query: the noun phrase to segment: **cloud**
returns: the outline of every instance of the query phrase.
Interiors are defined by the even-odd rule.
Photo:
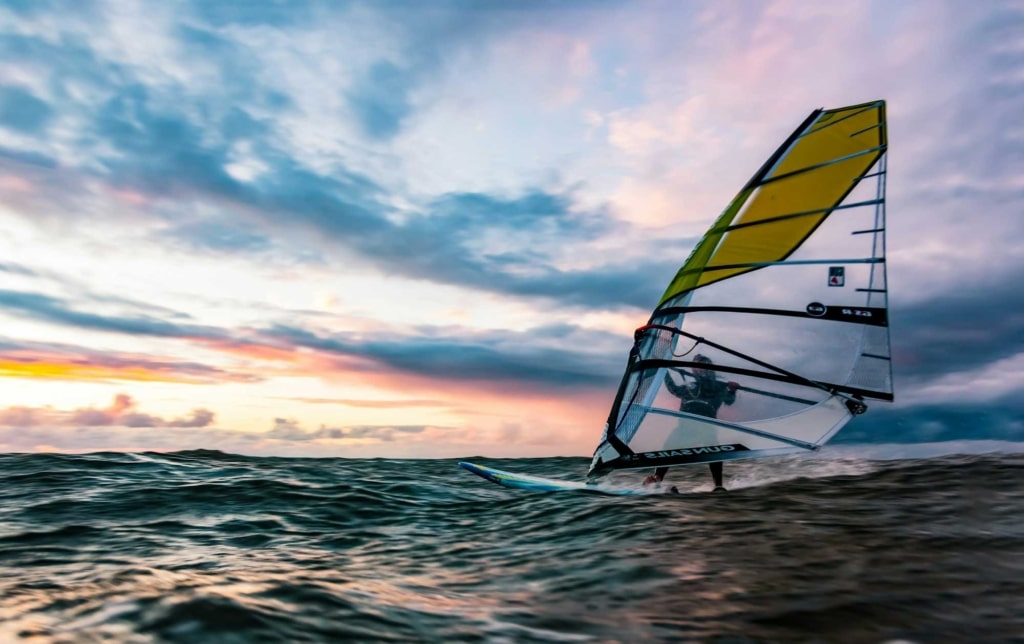
[[[376,262],[389,273],[509,295],[557,299],[562,305],[613,308],[623,306],[650,307],[656,302],[662,288],[687,251],[692,239],[662,239],[663,253],[621,260],[622,254],[599,259],[595,267],[565,270],[557,266],[567,249],[563,240],[569,239],[576,253],[591,241],[622,228],[602,212],[575,212],[570,196],[533,191],[512,199],[477,193],[445,194],[427,205],[422,213],[410,217],[403,225],[357,240],[354,250]],[[664,276],[664,280],[652,280],[650,276]]]
[[[578,338],[591,348],[600,343],[613,343],[621,347],[621,339],[613,335],[566,326],[534,329],[524,333],[493,331],[456,333],[454,329],[438,335],[393,335],[384,340],[340,333],[324,334],[302,328],[277,325],[264,332],[269,339],[344,359],[369,360],[372,366],[350,360],[338,365],[341,370],[387,370],[455,381],[516,382],[564,388],[606,386],[613,383],[621,368],[620,361],[601,354],[572,351],[573,339]]]
[[[0,339],[0,376],[49,380],[104,382],[119,381],[155,381],[196,384],[215,384],[227,382],[257,382],[263,377],[243,371],[232,371],[190,361],[177,361],[136,354],[96,350],[59,343],[43,343]]]
[[[932,403],[895,407],[876,402],[865,415],[857,417],[833,439],[834,444],[897,443],[914,443],[965,440],[985,440],[1024,441],[1024,409],[1017,394],[1000,399],[984,402],[952,400],[937,404]]]
[[[15,406],[2,409],[0,409],[0,426],[26,427],[30,427],[43,424],[43,419],[47,417],[42,410],[35,408],[20,406]]]
[[[12,86],[0,86],[0,126],[34,135],[42,134],[46,129],[52,118],[53,111],[50,105],[23,88]]]
[[[377,455],[383,443],[409,458],[451,457],[469,453],[459,433],[449,428],[430,426],[361,426],[307,430],[292,421],[277,419],[273,428],[263,432],[234,431],[213,427],[181,427],[168,431],[155,431],[150,427],[132,427],[120,425],[96,425],[72,427],[43,424],[32,426],[14,426],[0,425],[0,451],[9,452],[57,451],[68,452],[121,451],[136,452],[150,451],[173,452],[192,449],[214,449],[230,453],[258,455],[321,457],[329,456],[370,457]]]
[[[22,150],[4,147],[0,147],[0,167],[7,166],[18,171],[22,174],[31,176],[32,169],[44,169],[53,170],[57,168],[58,161],[49,155],[28,150]],[[7,187],[16,186],[17,191],[24,192],[34,192],[33,183],[12,174],[6,177]],[[20,179],[17,183],[14,179]]]
[[[573,214],[566,196],[534,191],[510,200],[486,194],[448,194],[426,205],[425,210],[400,224],[390,221],[391,209],[379,201],[380,188],[358,175],[335,171],[327,178],[304,169],[270,149],[261,152],[266,171],[250,183],[239,181],[225,171],[227,152],[189,143],[199,138],[194,125],[179,119],[154,118],[150,133],[136,137],[140,141],[154,141],[139,148],[112,128],[104,137],[120,148],[124,161],[107,161],[108,169],[120,178],[121,188],[141,191],[159,199],[176,182],[181,188],[237,205],[239,214],[255,218],[260,227],[286,234],[281,225],[300,225],[321,233],[334,245],[340,244],[391,274],[521,296],[558,297],[566,304],[649,305],[657,297],[657,289],[645,277],[653,272],[669,274],[678,260],[638,260],[629,265],[566,271],[551,265],[564,248],[546,241],[568,235],[580,243],[594,238],[609,227],[606,219],[597,213]],[[269,233],[229,224],[227,220],[195,219],[169,229],[166,234],[197,247],[244,252],[266,251]]]
[[[39,244],[39,262],[13,252],[0,264],[0,307],[14,334],[105,333],[100,341],[173,345],[183,358],[13,340],[0,346],[0,375],[87,381],[256,382],[265,378],[319,376],[379,385],[483,383],[492,389],[576,394],[615,386],[630,338],[581,328],[601,314],[642,318],[695,242],[696,238],[773,148],[814,107],[888,98],[892,163],[889,169],[889,267],[897,394],[917,403],[970,394],[957,380],[979,378],[999,399],[1020,387],[1024,306],[1016,278],[1024,271],[1024,10],[1012,3],[872,2],[813,6],[781,1],[660,4],[653,11],[618,3],[15,3],[0,10],[10,19],[0,35],[0,214],[11,226],[3,242],[12,252],[26,240]],[[368,333],[367,322],[314,317],[308,288],[344,275],[336,305],[377,308],[378,300],[403,305]],[[235,299],[213,303],[215,295],[176,310],[142,303],[141,298],[164,303],[203,292],[180,268],[195,260],[212,283],[226,265],[252,275],[222,288]],[[416,298],[430,298],[437,283],[487,329],[445,326],[453,318],[431,318]],[[213,418],[199,413],[166,421],[137,410],[117,412],[118,422],[140,428],[174,425],[185,435]],[[283,421],[274,440],[334,440]],[[165,279],[109,277],[166,261]],[[78,419],[97,433],[114,412],[87,408]],[[367,295],[352,287],[367,272],[390,288]],[[337,405],[413,407],[413,403],[348,400]],[[3,412],[28,422],[40,414],[28,407]],[[398,436],[396,428],[366,426],[367,435]],[[212,350],[232,366],[206,363]]]
[[[78,275],[72,276],[56,270],[12,262],[0,263],[0,272],[17,277],[30,288],[73,294],[73,300],[36,292],[0,289],[0,310],[7,309],[25,317],[75,327],[121,332],[122,328],[135,324],[143,329],[142,335],[153,335],[161,338],[161,331],[167,332],[167,327],[152,326],[152,322],[189,320],[193,317],[185,312],[123,295],[97,291],[87,280]],[[113,308],[131,313],[118,316],[108,316],[78,311],[79,307],[91,307],[109,310]]]
[[[271,249],[272,245],[270,238],[266,235],[239,227],[236,222],[205,219],[175,225],[161,232],[158,236],[177,240],[193,250],[202,250],[215,252],[262,253]]]
[[[286,3],[209,3],[202,0],[192,0],[190,4],[197,17],[217,28],[223,28],[236,26],[249,27],[269,27],[278,28],[301,25],[313,20],[316,14],[313,9],[317,4],[306,0],[291,0]]]
[[[960,363],[952,362],[948,371],[931,373],[921,378],[906,390],[898,390],[901,394],[899,398],[900,406],[928,403],[947,405],[954,402],[961,404],[979,404],[1002,400],[1024,389],[1024,351],[1009,357],[982,364],[973,368],[966,366],[972,362]],[[961,370],[953,370],[959,366]]]
[[[348,102],[364,134],[371,139],[389,139],[399,132],[403,121],[412,110],[409,99],[410,87],[414,78],[409,72],[387,61],[379,61],[371,66],[360,80],[349,91]]]
[[[390,442],[403,435],[418,434],[425,432],[430,426],[422,425],[364,425],[341,427],[330,427],[322,426],[315,430],[305,430],[300,427],[297,421],[288,419],[276,418],[273,427],[265,434],[266,438],[288,441],[315,441],[326,440],[331,441],[348,440]],[[436,426],[435,429],[445,429]]]
[[[1024,292],[1015,280],[998,280],[979,288],[947,289],[937,296],[923,301],[903,304],[897,298],[892,305],[892,328],[896,373],[914,384],[940,377],[945,374],[974,370],[1006,359],[1024,352]]]
[[[215,338],[222,337],[222,333],[217,329],[205,326],[176,324],[150,316],[119,317],[115,316],[104,316],[75,310],[62,299],[43,294],[4,290],[0,290],[0,309],[29,318],[86,329],[112,332],[134,335],[161,337],[202,338]]]
[[[621,368],[617,358],[625,340],[617,335],[565,325],[551,325],[522,332],[487,331],[441,327],[395,328],[386,341],[346,332],[325,334],[296,325],[279,324],[237,331],[204,325],[179,323],[151,315],[102,315],[81,311],[60,298],[34,293],[0,290],[0,309],[27,318],[85,330],[179,340],[252,360],[290,363],[297,368],[317,368],[309,363],[310,349],[328,358],[360,360],[362,366],[351,362],[337,365],[338,369],[389,371],[455,380],[472,379],[494,382],[508,381],[565,387],[608,386]],[[68,345],[0,340],[0,368],[5,374],[78,380],[162,380],[211,383],[229,381],[250,382],[261,379],[247,369],[229,370],[220,367],[148,356],[88,350]],[[615,352],[615,359],[593,353],[601,345]],[[145,304],[114,298],[114,302],[132,306]],[[177,317],[178,313],[167,309],[164,316]]]
[[[29,277],[34,277],[39,274],[36,270],[20,264],[9,262],[0,262],[0,272]]]
[[[323,430],[319,432],[309,432],[300,428],[296,421],[282,418],[275,418],[273,427],[267,432],[266,436],[270,438],[291,441],[297,441],[312,440],[317,438],[332,437],[329,430]],[[340,433],[336,437],[340,438]]]
[[[29,292],[0,290],[0,308],[11,314],[75,328],[149,337],[179,339],[250,359],[288,362],[302,368],[313,368],[297,350],[313,350],[324,356],[371,362],[337,364],[341,371],[373,369],[455,380],[511,381],[566,387],[608,387],[621,373],[620,355],[628,338],[566,326],[537,327],[523,332],[483,331],[443,327],[393,330],[387,342],[357,333],[322,333],[296,325],[279,324],[243,332],[165,319],[184,315],[122,298],[89,295],[94,301],[152,310],[153,314],[103,315],[82,311],[61,298]],[[1015,283],[997,280],[981,289],[948,290],[931,299],[906,302],[895,300],[892,311],[896,377],[899,385],[915,387],[946,374],[976,369],[1024,352],[1024,300]],[[5,373],[72,379],[162,379],[197,382],[252,381],[256,377],[243,371],[230,372],[217,367],[145,356],[87,351],[69,346],[0,342],[0,355]],[[611,276],[577,284],[576,293],[591,291],[593,298],[615,287],[615,278]],[[635,288],[630,296],[654,301],[657,296]],[[559,287],[557,281],[544,285],[545,292],[554,293]],[[11,265],[10,270],[23,274],[31,270],[21,265]],[[629,280],[619,286],[625,291]]]
[[[95,185],[107,185],[112,193],[140,195],[147,207],[131,213],[167,221],[156,238],[172,239],[194,249],[251,254],[265,253],[273,247],[296,249],[305,228],[323,234],[320,243],[349,250],[387,273],[522,297],[558,298],[564,305],[649,306],[659,294],[646,275],[671,273],[679,259],[652,260],[649,255],[628,263],[608,261],[595,253],[595,267],[563,269],[568,249],[556,239],[573,238],[573,251],[612,232],[611,217],[599,211],[580,211],[568,194],[526,186],[519,197],[459,191],[424,200],[411,198],[412,210],[396,212],[390,195],[378,182],[338,161],[325,168],[311,167],[296,155],[281,132],[281,117],[292,108],[286,100],[268,98],[274,94],[252,65],[239,64],[246,54],[241,43],[192,27],[160,36],[180,38],[185,57],[213,47],[194,74],[213,66],[212,77],[196,79],[196,91],[185,91],[177,76],[154,81],[137,62],[117,68],[103,56],[170,56],[169,51],[134,51],[97,47],[73,59],[30,36],[15,49],[20,62],[49,71],[57,88],[84,81],[91,91],[65,97],[58,118],[74,119],[78,136],[61,144],[72,157],[60,159],[60,178],[33,175],[32,185],[47,184],[47,189],[14,203],[28,216],[37,217],[39,212],[76,211],[98,196]],[[363,128],[379,138],[392,136],[411,108],[403,95],[437,63],[438,42],[416,39],[407,45],[417,56],[414,70],[386,61],[370,62],[352,95]],[[684,254],[692,240],[681,240],[678,256]],[[127,212],[123,201],[109,213]],[[480,20],[494,20],[489,13],[481,11]],[[237,78],[250,78],[248,87]]]
[[[282,398],[286,400],[293,400],[311,404],[338,405],[361,408],[380,408],[387,409],[394,408],[401,409],[413,407],[451,407],[451,401],[436,399],[400,399],[378,400],[356,399],[319,398],[299,397],[297,398]]]
[[[117,394],[110,407],[102,408],[81,408],[67,412],[55,410],[49,407],[37,408],[19,406],[0,409],[0,426],[19,428],[42,427],[112,427],[149,428],[168,427],[201,428],[211,425],[214,421],[214,413],[205,409],[196,409],[187,417],[168,420],[155,416],[138,412],[136,403],[128,394]]]
[[[618,358],[625,340],[614,334],[567,325],[551,325],[522,332],[488,331],[442,327],[398,328],[385,340],[367,338],[364,334],[340,332],[326,334],[295,325],[278,324],[238,331],[209,326],[172,322],[152,316],[107,316],[79,311],[60,298],[33,293],[0,291],[0,309],[34,319],[74,328],[159,338],[176,339],[252,360],[285,362],[304,369],[311,368],[309,349],[327,358],[358,360],[337,365],[338,369],[404,373],[455,380],[472,379],[493,382],[514,381],[526,384],[566,387],[608,386],[621,369]],[[131,379],[214,383],[228,381],[250,382],[261,379],[247,369],[229,370],[213,366],[149,356],[89,350],[68,345],[0,340],[0,371],[10,376],[28,376],[80,380]],[[593,352],[600,345],[614,351],[614,358]]]
[[[188,417],[172,420],[166,425],[169,427],[179,427],[190,428],[205,427],[211,424],[214,420],[214,413],[208,410],[202,409],[195,409]]]
[[[106,316],[78,311],[61,299],[34,293],[0,291],[0,308],[26,317],[75,328],[188,341],[197,345],[254,360],[283,362],[306,368],[310,349],[326,357],[369,360],[377,371],[391,371],[456,380],[511,381],[569,387],[607,386],[621,367],[618,360],[600,356],[592,351],[602,345],[618,353],[626,340],[614,334],[564,325],[552,325],[521,332],[485,331],[458,328],[426,327],[393,330],[386,341],[346,332],[325,334],[299,326],[279,324],[240,331],[167,321],[151,316]],[[9,341],[0,343],[0,357],[6,374],[75,379],[163,379],[203,382],[252,381],[259,378],[244,371],[230,371],[193,362],[172,361],[155,357],[88,350],[67,345]],[[369,369],[364,361],[362,368],[348,362],[343,368]]]
[[[524,455],[540,455],[554,446],[566,453],[585,452],[596,429],[589,433],[584,448],[566,447],[579,440],[581,423],[573,418],[573,404],[552,405],[540,398],[526,410],[514,414],[517,423],[533,428],[547,427],[539,439],[531,432],[521,432],[515,444],[502,442],[514,433],[507,421],[493,411],[474,417],[471,426],[461,426],[458,421],[424,422],[349,423],[311,424],[286,416],[275,417],[267,429],[260,431],[234,431],[215,426],[212,411],[199,409],[187,414],[162,416],[149,413],[130,396],[120,395],[110,403],[67,410],[47,407],[0,408],[0,451],[37,451],[41,449],[65,451],[95,451],[99,450],[140,451],[148,450],[167,451],[204,448],[246,454],[313,456],[379,456],[382,446],[393,456],[414,458],[452,456],[481,452],[481,445],[492,445],[495,449],[482,449],[486,454],[503,450]]]

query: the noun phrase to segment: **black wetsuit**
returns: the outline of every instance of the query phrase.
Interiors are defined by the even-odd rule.
[[[671,374],[667,373],[665,377],[665,384],[669,392],[681,400],[680,411],[697,415],[713,418],[717,417],[717,413],[722,404],[731,405],[735,402],[736,396],[735,391],[730,389],[727,383],[718,380],[713,373],[708,377],[697,376],[694,381],[680,385],[673,380]],[[722,487],[722,475],[723,467],[720,461],[708,463],[716,488]],[[656,469],[655,476],[658,481],[662,480],[667,472],[668,468],[662,467]]]
[[[669,373],[665,375],[665,384],[669,392],[681,399],[680,411],[713,418],[717,417],[717,413],[722,404],[729,405],[734,404],[736,397],[735,392],[730,390],[727,383],[716,379],[713,375],[709,377],[697,377],[692,383],[677,385]]]

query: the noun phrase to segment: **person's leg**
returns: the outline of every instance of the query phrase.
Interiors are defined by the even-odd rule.
[[[647,476],[644,480],[644,486],[652,483],[660,483],[664,478],[668,470],[668,467],[660,467],[655,469],[655,474]]]
[[[709,467],[714,481],[715,488],[724,488],[723,483],[723,466],[722,462],[718,461],[709,463]]]

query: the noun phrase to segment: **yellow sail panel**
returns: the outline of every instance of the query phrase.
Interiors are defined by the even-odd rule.
[[[784,260],[814,230],[852,186],[855,179],[866,172],[877,159],[875,154],[830,165],[819,170],[792,176],[762,187],[737,223],[768,220],[781,215],[821,210],[820,214],[778,220],[730,231],[708,264],[697,285],[701,285],[750,270],[746,268],[723,270],[707,270],[720,266]]]
[[[659,306],[676,294],[690,290],[696,286],[702,269],[708,262],[714,253],[727,227],[731,224],[754,190],[749,188],[739,193],[716,221],[711,230],[702,238],[666,290],[659,302]]]
[[[820,112],[809,124],[802,127],[774,156],[775,162],[762,169],[733,201],[698,246],[667,289],[660,304],[693,288],[702,286],[756,269],[749,264],[784,260],[799,246],[847,195],[884,152],[886,141],[884,101]]]
[[[796,171],[826,163],[838,158],[865,152],[884,144],[883,113],[881,105],[877,108],[864,110],[853,108],[824,112],[809,131],[798,139],[772,171],[767,175],[768,180]]]

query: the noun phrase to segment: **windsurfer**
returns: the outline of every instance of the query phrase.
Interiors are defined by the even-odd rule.
[[[732,381],[726,382],[718,380],[714,370],[695,366],[693,370],[694,381],[690,383],[677,384],[669,372],[665,376],[665,385],[669,392],[681,400],[680,411],[697,415],[715,418],[719,409],[723,404],[731,405],[735,402],[738,383]],[[723,462],[716,461],[709,464],[716,491],[725,489],[723,485]],[[644,484],[660,483],[668,471],[668,467],[658,467],[654,474],[645,478]],[[712,360],[706,356],[698,354],[692,362],[702,364],[713,364]]]

